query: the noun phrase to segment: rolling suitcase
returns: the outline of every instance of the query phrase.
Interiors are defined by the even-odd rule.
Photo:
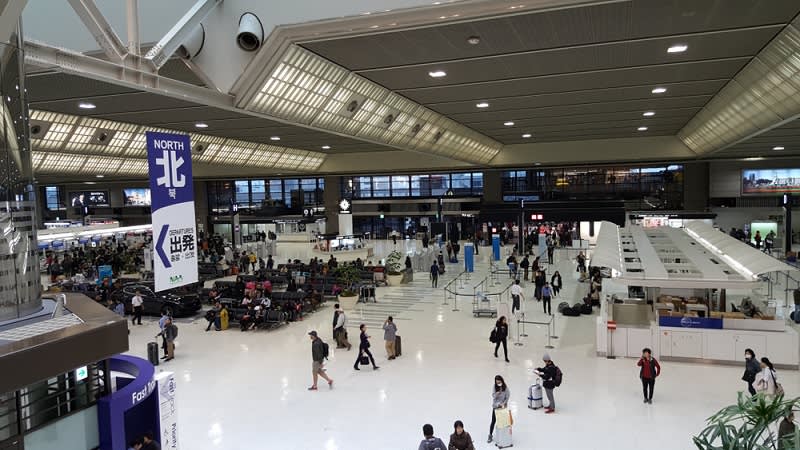
[[[147,346],[147,351],[148,361],[154,366],[159,366],[159,345],[155,342],[149,342]]]
[[[535,410],[540,409],[543,407],[542,387],[538,379],[535,384],[531,385],[529,388],[528,403],[528,407]]]
[[[398,335],[396,335],[395,340],[395,356],[401,356],[401,337]]]
[[[499,448],[513,447],[512,434],[512,429],[513,421],[509,409],[500,409],[496,411],[497,426],[496,424],[493,440],[495,445]],[[501,416],[506,413],[505,417]]]

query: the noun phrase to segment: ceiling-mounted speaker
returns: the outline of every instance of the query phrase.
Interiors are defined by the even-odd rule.
[[[192,147],[192,153],[200,155],[201,154],[208,148],[208,144],[203,142],[196,142]]]
[[[366,100],[366,97],[357,94],[353,94],[346,100],[343,106],[339,111],[339,115],[346,117],[351,118],[356,114]]]
[[[384,116],[380,124],[379,124],[382,128],[387,129],[396,121],[400,113],[396,110],[390,109]]]
[[[442,138],[445,132],[445,130],[438,130],[433,137],[433,142],[436,143]]]
[[[90,144],[101,145],[108,145],[113,138],[116,132],[115,130],[109,129],[98,128],[93,134],[92,138],[90,140]]]
[[[30,120],[30,135],[31,139],[42,139],[47,133],[52,123],[36,120]]]
[[[412,136],[416,136],[422,129],[424,125],[424,123],[415,123],[417,124],[413,125],[410,131],[410,135]]]

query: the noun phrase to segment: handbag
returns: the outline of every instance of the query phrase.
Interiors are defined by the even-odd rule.
[[[360,365],[369,365],[370,363],[368,356],[360,356],[359,361]]]
[[[782,396],[786,393],[785,392],[784,389],[780,383],[778,383],[774,375],[774,372],[770,371],[772,377],[775,385],[775,395]]]

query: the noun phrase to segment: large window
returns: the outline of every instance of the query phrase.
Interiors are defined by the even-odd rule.
[[[250,189],[249,180],[237,180],[234,182],[235,188],[235,201],[239,206],[241,208],[250,208]]]
[[[418,197],[440,197],[446,195],[448,191],[452,189],[454,195],[467,196],[477,196],[483,194],[483,174],[479,172],[468,172],[451,174],[442,173],[410,175],[343,177],[343,187],[342,191],[344,195],[352,195],[352,198]]]
[[[323,196],[324,182],[322,178],[287,179],[247,179],[228,181],[213,181],[208,183],[209,206],[213,212],[223,214],[228,212],[231,202],[236,202],[242,209],[249,209],[254,212],[267,207],[271,208],[284,206],[290,209],[296,210],[304,206],[317,205],[323,203]],[[270,209],[270,214],[275,214],[275,209]]]
[[[394,197],[406,197],[410,196],[410,191],[409,176],[405,175],[401,176],[391,176],[391,195]]]
[[[299,180],[295,179],[284,179],[284,185],[283,198],[285,203],[287,207],[291,208],[299,202]]]
[[[390,176],[376,176],[372,177],[373,193],[373,197],[390,197]]]
[[[266,198],[266,189],[265,180],[251,180],[251,203],[253,207],[259,207]]]
[[[45,204],[47,209],[53,211],[66,209],[65,204],[61,200],[61,188],[57,186],[46,186],[45,189]]]

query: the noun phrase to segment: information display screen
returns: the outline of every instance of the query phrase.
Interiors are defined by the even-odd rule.
[[[85,191],[83,192],[73,192],[69,194],[69,199],[71,207],[100,206],[109,206],[109,196],[107,191]]]
[[[787,169],[746,169],[742,171],[742,194],[769,194],[792,193],[800,193],[800,168],[791,168]]]
[[[151,206],[151,192],[149,188],[127,188],[123,190],[124,206]]]

